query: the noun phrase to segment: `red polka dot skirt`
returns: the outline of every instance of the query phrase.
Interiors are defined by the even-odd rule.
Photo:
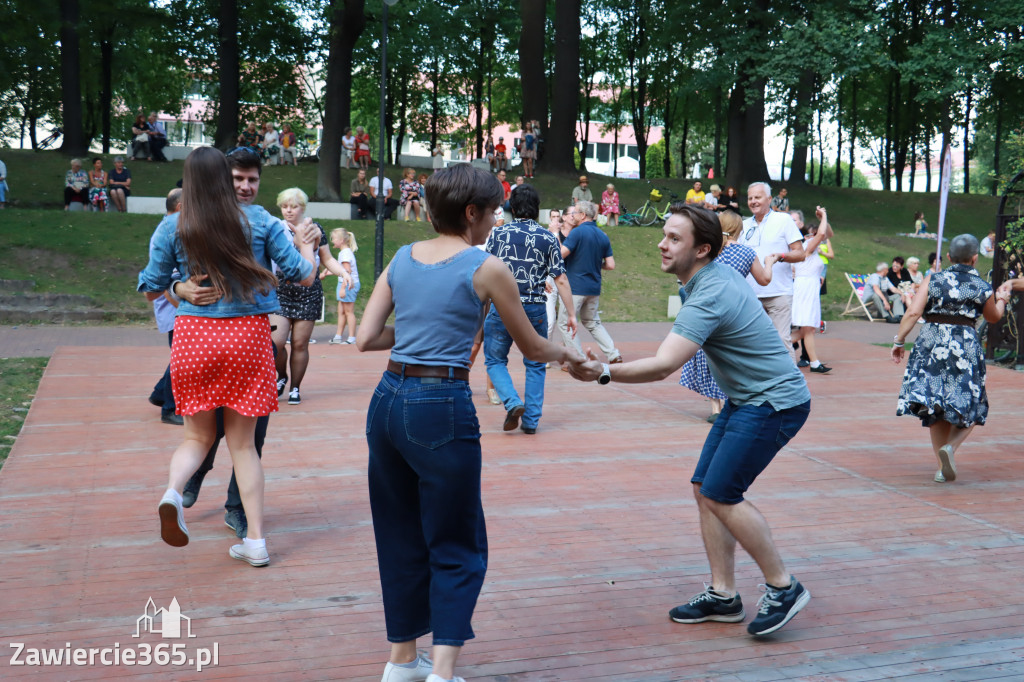
[[[236,318],[213,318],[190,316],[177,316],[175,322],[170,364],[172,388],[178,414],[189,416],[220,407],[229,407],[245,417],[263,416],[278,411],[276,376],[268,316],[261,315]]]

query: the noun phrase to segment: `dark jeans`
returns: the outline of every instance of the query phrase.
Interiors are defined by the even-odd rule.
[[[483,347],[487,372],[507,411],[518,405],[525,405],[525,412],[522,419],[523,426],[536,428],[541,417],[544,397],[546,367],[545,363],[532,361],[524,357],[525,376],[524,399],[520,399],[508,370],[508,354],[513,341],[493,304],[484,322],[484,332]],[[542,303],[523,304],[524,310],[535,330],[542,337],[546,337],[547,329],[546,304]]]
[[[487,567],[487,539],[480,492],[481,458],[480,430],[468,382],[451,379],[403,377],[386,371],[371,398],[367,416],[366,430],[369,453],[369,490],[388,640],[392,642],[407,642],[433,631],[433,644],[459,646],[474,636],[471,620]]]
[[[89,204],[88,193],[88,187],[82,190],[77,192],[70,187],[65,186],[64,191],[64,202],[66,206],[73,202],[78,202],[87,205]]]
[[[743,494],[774,457],[796,434],[807,420],[810,410],[810,401],[784,410],[775,410],[769,402],[758,406],[747,405],[737,406],[727,399],[721,413],[712,426],[691,479],[691,483],[701,483],[700,493],[709,499],[726,504],[737,504],[743,501]]]
[[[163,375],[154,387],[152,391],[151,398],[162,399],[163,403],[161,410],[163,415],[167,415],[174,414],[176,410],[170,375],[169,363]],[[173,340],[173,330],[168,332],[168,340],[169,346],[172,346]]]
[[[166,138],[152,137],[149,142],[152,158],[156,161],[166,161],[168,160],[163,153],[162,149],[167,146],[167,142]]]
[[[393,213],[397,208],[399,204],[397,200],[393,199],[386,199],[384,206],[384,220],[390,219]],[[376,199],[370,198],[368,200],[370,213],[376,216],[377,203]]]
[[[365,195],[351,195],[349,203],[355,208],[356,212],[351,218],[365,218],[374,213],[374,209],[370,205],[370,199]]]

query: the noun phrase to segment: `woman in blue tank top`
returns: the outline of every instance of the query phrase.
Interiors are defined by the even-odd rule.
[[[356,336],[359,351],[391,349],[390,360],[369,404],[366,427],[369,452],[369,489],[388,639],[393,644],[384,679],[443,681],[454,679],[454,664],[464,642],[474,636],[470,623],[487,566],[487,542],[480,492],[481,458],[480,433],[468,380],[472,344],[490,303],[495,305],[514,341],[526,357],[537,362],[570,362],[582,360],[573,349],[548,342],[535,332],[523,309],[513,274],[502,261],[474,247],[484,242],[494,223],[494,211],[503,200],[503,189],[493,175],[468,164],[459,164],[435,173],[426,184],[426,196],[437,238],[402,247],[377,281]],[[416,652],[416,638],[433,632],[433,662]],[[394,326],[385,324],[394,311]]]

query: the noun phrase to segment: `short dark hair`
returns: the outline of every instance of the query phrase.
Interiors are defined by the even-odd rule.
[[[893,257],[892,262],[894,263],[898,263],[901,267],[906,264],[905,263],[905,259],[901,256],[896,255],[898,256]]]
[[[261,176],[262,170],[262,160],[258,152],[250,147],[236,147],[229,151],[226,156],[229,166],[232,170],[237,169],[256,169]]]
[[[519,219],[528,219],[536,221],[539,216],[539,195],[534,187],[529,184],[524,184],[519,186],[516,190],[512,192],[509,201],[510,206],[513,217]]]
[[[501,205],[504,194],[504,189],[496,177],[487,171],[474,167],[469,164],[456,164],[447,168],[439,170],[430,177],[425,184],[425,193],[435,231],[441,234],[459,235],[464,233],[467,227],[464,220],[466,206],[472,205],[491,211]]]
[[[670,204],[669,211],[672,215],[680,215],[691,222],[695,246],[706,244],[710,247],[708,259],[712,260],[721,252],[723,239],[722,228],[718,218],[712,211],[679,201]]]

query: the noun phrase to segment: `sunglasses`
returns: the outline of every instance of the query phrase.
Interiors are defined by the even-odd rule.
[[[757,229],[758,225],[754,224],[744,233],[744,242],[749,242],[752,236]],[[758,247],[760,244],[760,233],[758,233]]]
[[[236,147],[229,150],[226,154],[226,156],[231,156],[237,153],[247,153],[257,158],[260,156],[257,151],[250,147]]]

